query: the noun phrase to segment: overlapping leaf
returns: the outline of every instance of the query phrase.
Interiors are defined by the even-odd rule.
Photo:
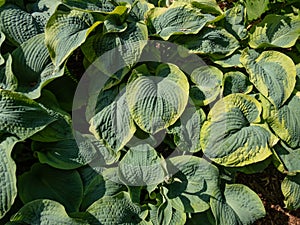
[[[229,33],[224,29],[204,28],[199,34],[195,35],[181,36],[176,39],[175,42],[185,47],[191,51],[189,52],[200,54],[207,54],[215,58],[223,58],[232,54],[239,47],[239,43],[234,36]]]
[[[175,123],[185,109],[188,99],[188,89],[189,87],[187,79],[184,73],[176,66],[172,64],[161,64],[156,70],[155,76],[150,76],[147,72],[143,70],[143,67],[134,71],[133,77],[129,82],[126,88],[126,97],[130,112],[137,125],[143,130],[149,133],[155,133]]]
[[[223,74],[222,71],[215,67],[211,66],[203,66],[205,67],[200,67],[194,70],[191,75],[191,81],[195,84],[196,84],[191,90],[191,97],[195,104],[198,105],[202,106],[203,105],[207,105],[214,101],[219,95],[221,91],[221,87],[223,78]]]
[[[199,109],[194,108],[196,107],[190,107],[185,110],[179,120],[173,125],[168,129],[170,133],[174,135],[174,141],[178,148],[178,149],[182,151],[197,152],[201,150],[200,141],[200,133],[201,127],[206,118],[206,116],[204,112],[201,108]]]
[[[55,121],[56,119],[50,115],[48,111],[40,105],[34,101],[20,94],[4,90],[0,90],[0,133],[9,133],[15,135],[19,138],[23,140],[31,136],[39,131],[43,129],[49,124]]]
[[[202,14],[200,10],[189,5],[175,2],[168,8],[155,8],[150,11],[147,15],[147,22],[150,28],[152,26],[152,33],[161,37],[165,40],[169,39],[172,35],[185,34],[196,34],[205,26],[208,21],[204,14]]]
[[[141,207],[136,204],[132,203],[129,196],[126,192],[122,192],[117,195],[113,196],[106,196],[100,199],[91,205],[87,210],[87,212],[97,219],[100,223],[104,225],[117,224],[140,225],[150,225],[144,220],[147,215],[146,211],[143,211]]]
[[[78,211],[81,201],[83,194],[83,188],[81,180],[79,173],[75,170],[59,170],[43,164],[34,164],[30,171],[23,174],[19,177],[18,184],[18,188],[19,194],[21,199],[25,204],[38,199],[48,199],[57,201],[64,205],[68,212],[73,212]],[[35,187],[35,191],[32,191],[32,187]]]
[[[267,125],[263,124],[257,124],[260,120],[261,106],[255,98],[244,94],[231,94],[218,101],[210,111],[208,115],[208,121],[204,123],[201,132],[201,146],[205,155],[217,163],[227,166],[244,166],[264,160],[272,154],[268,146],[273,146],[277,140],[274,136],[268,129]]]
[[[45,42],[49,50],[51,58],[55,67],[59,67],[69,56],[74,50],[84,43],[86,39],[89,34],[100,22],[94,23],[94,19],[91,14],[73,9],[73,10],[68,8],[64,6],[60,6],[47,22],[45,34]]]
[[[300,148],[291,148],[282,142],[281,143],[274,146],[275,156],[277,157],[278,163],[276,160],[275,163],[274,163],[281,172],[287,172],[291,174],[295,174],[296,172],[300,172],[300,168],[299,164],[300,158]]]
[[[6,35],[7,39],[11,41],[14,45],[19,45],[28,40],[32,37],[36,35],[41,32],[35,20],[31,14],[22,10],[22,9],[15,5],[9,4],[7,4],[0,8],[0,30]],[[19,26],[19,24],[24,24],[23,26]]]
[[[246,69],[250,76],[250,80],[259,91],[262,94],[277,107],[281,107],[290,96],[295,86],[296,80],[296,69],[294,64],[291,58],[280,52],[274,51],[265,51],[259,55],[258,53],[253,50],[245,49],[243,52],[240,60]]]
[[[223,196],[220,191],[216,193],[210,202],[212,211],[216,220],[216,224],[221,225],[250,225],[258,219],[264,217],[266,213],[263,205],[260,199],[256,194],[256,193],[249,188],[243,185],[239,184],[227,184]]]
[[[111,148],[116,152],[122,149],[133,136],[136,130],[135,125],[129,111],[128,105],[126,101],[126,94],[123,90],[119,95],[110,89],[106,91],[106,95],[102,92],[101,98],[97,101],[99,102],[95,114],[92,118],[90,122],[90,130],[94,135],[94,136],[100,140],[103,139],[107,144]],[[109,100],[106,99],[107,95]],[[101,104],[103,106],[98,106]]]
[[[160,183],[164,180],[164,172],[163,168],[161,164],[162,160],[158,155],[154,148],[147,144],[142,144],[136,146],[129,149],[123,158],[120,162],[119,167],[119,173],[121,178],[123,182],[129,186],[148,186],[150,187],[155,186]]]
[[[266,16],[263,20],[252,29],[250,39],[249,45],[253,48],[273,47],[277,47],[288,48],[294,46],[297,40],[300,35],[300,17],[277,15],[271,14]]]
[[[287,208],[291,210],[295,210],[300,208],[300,174],[298,173],[294,176],[286,176],[281,185],[281,189],[284,196],[285,197],[284,202]]]
[[[171,202],[172,207],[180,211],[189,212],[201,212],[206,211],[209,207],[209,199],[212,194],[218,187],[219,181],[218,177],[219,173],[217,168],[205,160],[194,156],[180,156],[169,159],[168,173],[172,176],[170,184],[166,185],[167,199]]]
[[[249,93],[252,89],[253,87],[248,78],[244,73],[237,71],[232,71],[230,72],[229,72],[224,75],[223,84],[223,96],[225,96],[234,93],[245,93],[245,94]]]
[[[64,208],[61,204],[55,201],[51,200],[42,199],[38,199],[27,204],[20,209],[10,220],[6,225],[29,224],[52,224],[75,225],[87,225],[90,223],[80,220],[69,217]]]
[[[274,108],[271,108],[270,116],[266,119],[268,123],[274,132],[284,141],[290,146],[294,148],[300,147],[300,142],[299,138],[300,132],[300,92],[296,92],[298,93],[292,95],[290,99],[284,105],[278,109]]]

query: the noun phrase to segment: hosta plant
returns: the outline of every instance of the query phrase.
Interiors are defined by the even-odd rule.
[[[236,175],[242,172],[247,174],[261,172],[271,163],[286,176],[281,185],[286,207],[291,210],[299,209],[300,205],[300,77],[299,43],[300,27],[299,3],[295,0],[230,1],[224,9],[220,1],[210,0],[43,0],[1,0],[0,6],[0,224],[94,224],[115,225],[119,224],[178,225],[248,225],[265,216],[264,206],[256,193],[248,187],[236,182]]]

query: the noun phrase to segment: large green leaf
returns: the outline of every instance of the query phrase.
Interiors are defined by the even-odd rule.
[[[151,219],[151,222],[155,225],[174,225],[185,224],[186,220],[186,215],[184,212],[176,210],[177,209],[172,208],[172,206],[169,201],[166,201],[158,207],[156,217],[157,215],[157,218],[154,223]]]
[[[300,167],[299,163],[300,159],[300,149],[299,147],[294,149],[289,147],[285,144],[282,141],[281,143],[274,146],[273,148],[278,161],[275,161],[275,164],[280,171],[283,172],[293,174],[297,172],[300,172]]]
[[[17,183],[15,172],[16,174],[16,166],[13,160],[10,155],[13,148],[16,142],[17,141],[15,137],[7,137],[1,136],[0,151],[0,174],[1,178],[0,185],[0,218],[2,218],[9,210],[13,204],[16,196],[17,196],[17,187],[16,183]]]
[[[91,180],[84,188],[84,193],[81,205],[81,209],[86,209],[96,201],[105,196],[112,196],[117,194],[122,191],[126,191],[128,189],[120,182],[114,182],[117,175],[118,178],[118,172],[117,168],[110,168],[104,170],[102,174],[98,173]]]
[[[45,33],[45,42],[49,50],[51,59],[52,59],[54,66],[58,67],[69,57],[71,53],[83,43],[84,43],[86,39],[89,34],[100,22],[94,23],[94,19],[91,14],[76,10],[72,10],[64,6],[60,6],[56,11],[50,18],[47,23]]]
[[[268,123],[274,132],[284,141],[293,148],[300,147],[300,142],[299,138],[300,132],[300,92],[295,93],[297,94],[292,94],[291,98],[282,106],[278,109],[271,107],[270,110],[270,115],[266,119]]]
[[[227,57],[222,59],[218,59],[214,60],[214,64],[215,63],[225,68],[228,68],[233,67],[238,68],[236,67],[242,68],[243,66],[240,61],[241,52],[242,51],[238,50],[231,55]]]
[[[250,76],[250,80],[259,91],[262,94],[269,100],[277,107],[280,107],[290,96],[295,86],[296,80],[296,69],[294,64],[291,58],[282,53],[275,51],[265,51],[259,55],[253,50],[245,49],[242,54],[240,59]]]
[[[229,9],[225,12],[226,17],[225,18],[226,23],[225,21],[224,27],[238,39],[242,39],[246,38],[247,34],[247,30],[245,26],[245,7],[240,4],[237,5]]]
[[[164,178],[164,171],[162,165],[162,159],[158,155],[155,149],[150,146],[151,145],[146,144],[142,144],[136,146],[129,149],[123,158],[120,162],[119,167],[119,171],[120,177],[125,184],[129,186],[149,186],[149,188],[163,182]]]
[[[7,225],[30,224],[34,225],[43,224],[50,224],[71,225],[88,225],[89,223],[76,219],[69,217],[65,210],[64,206],[57,202],[52,200],[38,199],[27,204],[20,209],[10,220]]]
[[[21,139],[25,139],[31,136],[41,130],[45,128],[47,125],[56,120],[54,117],[52,117],[48,111],[40,105],[34,101],[20,94],[4,90],[0,90],[0,133],[9,133],[15,135]]]
[[[13,75],[17,78],[18,82],[18,88],[14,91],[20,92],[33,99],[37,98],[40,96],[42,88],[51,81],[58,77],[62,76],[64,71],[63,70],[55,71],[54,67],[50,59],[47,47],[44,43],[44,34],[40,34],[35,36],[27,41],[21,44],[12,54],[12,69]],[[12,75],[6,74],[7,77]]]
[[[282,192],[285,198],[284,201],[286,207],[291,210],[295,210],[300,208],[300,175],[299,173],[295,176],[286,176],[281,185]]]
[[[39,33],[41,33],[37,24],[31,14],[24,11],[20,8],[15,5],[9,4],[8,4],[0,8],[0,30],[6,35],[7,39],[11,41],[14,45],[19,45],[28,40]]]
[[[126,100],[126,94],[124,90],[119,93],[112,89],[108,89],[105,93],[101,92],[100,93],[97,105],[95,110],[94,115],[90,121],[90,130],[94,135],[99,140],[103,139],[110,148],[117,152],[122,149],[133,136],[136,130],[134,122],[130,114],[128,106]]]
[[[62,140],[62,141],[46,143],[42,142],[33,142],[32,146],[32,150],[36,153],[41,163],[45,163],[55,168],[62,169],[74,169],[87,164],[91,162],[95,158],[96,154],[96,150],[90,141],[90,140],[84,137],[80,138],[83,140],[79,140],[78,136],[77,141],[73,139]]]
[[[29,172],[27,172],[21,175],[18,180],[18,187],[19,195],[23,203],[28,203],[34,200],[41,199],[49,199],[57,201],[64,205],[66,209],[70,212],[78,211],[81,201],[83,194],[83,188],[81,179],[79,173],[75,170],[61,170],[53,168],[44,164],[34,164]],[[34,186],[34,191],[31,190]]]
[[[159,8],[157,7],[153,9],[146,15],[147,19],[148,26],[152,28],[151,32],[156,35],[159,36],[165,40],[169,39],[171,35],[186,34],[195,34],[199,32],[206,24],[209,20],[200,12],[202,11],[198,9],[186,4],[175,2],[168,8]]]
[[[192,156],[178,156],[168,160],[168,172],[170,175],[170,181],[166,186],[166,196],[171,203],[172,207],[180,211],[189,212],[193,213],[206,211],[209,207],[209,199],[213,192],[218,189],[219,181],[218,175],[219,177],[218,169],[210,163],[203,159],[198,157]]]
[[[268,9],[269,0],[243,0],[244,4],[246,8],[246,12],[248,20],[251,21],[260,17],[263,13],[267,11]]]
[[[211,66],[204,66],[195,69],[190,76],[191,81],[195,84],[190,91],[191,92],[190,94],[193,101],[196,105],[207,105],[214,101],[220,95],[223,77],[223,75],[222,71],[215,67]]]
[[[269,14],[258,24],[251,30],[250,40],[249,45],[253,48],[276,47],[288,48],[294,46],[300,34],[300,17]]]
[[[190,50],[190,52],[198,54],[207,54],[215,58],[223,58],[232,54],[239,47],[239,43],[233,35],[229,33],[224,29],[211,28],[205,27],[199,34],[193,35],[180,36],[174,40],[175,42],[185,47]]]
[[[204,112],[201,108],[197,109],[194,107],[188,107],[183,113],[179,120],[173,125],[168,128],[169,132],[170,133],[174,135],[174,142],[179,150],[184,151],[193,152],[197,152],[201,150],[200,141],[200,133],[201,127],[206,118],[206,116]]]
[[[143,69],[144,65],[133,71],[132,78],[126,88],[126,93],[127,101],[131,115],[138,126],[143,130],[149,133],[155,133],[175,123],[177,119],[181,116],[187,104],[189,91],[188,92],[189,86],[188,81],[184,73],[176,66],[172,64],[161,64],[156,68],[155,76],[151,76]]]
[[[139,225],[144,225],[149,224],[144,221],[147,214],[142,209],[139,205],[132,203],[130,199],[129,194],[125,192],[122,192],[118,194],[113,196],[106,196],[98,200],[90,206],[86,211],[95,218],[99,222],[94,224],[99,224],[108,225],[116,224]],[[93,224],[95,223],[90,223]]]
[[[223,84],[223,96],[225,96],[234,93],[245,93],[245,94],[249,93],[252,89],[253,87],[248,78],[245,74],[239,71],[232,71],[230,72],[229,72],[224,75]]]
[[[239,184],[226,184],[225,190],[223,194],[219,191],[215,193],[214,197],[212,197],[210,202],[212,211],[214,215],[216,221],[216,225],[250,225],[254,223],[258,219],[264,217],[266,213],[263,205],[260,199],[255,192],[246,186]]]
[[[100,32],[89,38],[85,44],[83,45],[82,49],[86,57],[90,62],[94,62],[98,58],[104,54],[104,53],[108,52],[111,54],[106,54],[105,57],[101,57],[100,60],[96,61],[95,65],[105,72],[110,71],[108,75],[114,77],[113,73],[117,65],[121,65],[121,68],[125,66],[131,66],[137,62],[140,57],[142,50],[146,40],[148,40],[148,35],[147,26],[142,22],[129,22],[126,30],[122,32],[118,32],[108,33],[104,34]]]
[[[208,115],[208,121],[204,123],[201,132],[201,146],[205,155],[217,163],[227,166],[243,166],[262,161],[269,157],[272,153],[269,148],[269,146],[273,146],[277,140],[269,130],[266,124],[257,124],[260,120],[260,116],[262,108],[258,101],[253,97],[243,94],[231,94],[218,101],[210,111]]]

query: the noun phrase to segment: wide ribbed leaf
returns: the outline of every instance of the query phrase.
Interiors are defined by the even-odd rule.
[[[207,54],[215,58],[223,58],[230,55],[239,47],[239,43],[234,36],[229,33],[224,29],[208,28],[204,28],[199,34],[195,35],[179,36],[175,41],[176,43],[181,45],[185,47],[191,51],[189,52],[200,54]]]
[[[17,6],[12,4],[8,4],[0,8],[0,30],[6,35],[7,39],[11,41],[14,45],[19,45],[28,40],[32,37],[36,35],[41,32],[35,20],[31,14],[24,11]]]
[[[32,150],[35,151],[41,163],[45,163],[55,168],[62,169],[74,169],[89,163],[94,159],[96,154],[96,150],[90,141],[90,140],[83,137],[82,140],[78,140],[80,138],[77,138],[77,143],[75,139],[69,139],[56,142],[45,143],[41,142],[33,142],[32,146]]]
[[[278,169],[282,172],[287,172],[291,174],[298,172],[300,172],[300,167],[299,163],[300,159],[300,148],[294,148],[296,149],[291,148],[282,142],[281,143],[276,145],[273,147],[275,154],[277,158],[277,161],[274,162]]]
[[[91,180],[89,184],[85,186],[84,190],[84,194],[81,205],[81,209],[86,209],[96,201],[105,196],[112,196],[122,191],[126,191],[128,189],[120,182],[114,182],[115,178],[119,175],[117,174],[118,170],[115,168],[109,168],[111,169],[106,169],[102,174],[98,174]]]
[[[255,98],[244,94],[231,94],[218,101],[210,111],[208,115],[208,121],[205,122],[201,130],[201,146],[206,156],[217,163],[227,166],[243,166],[262,161],[272,154],[268,146],[273,146],[277,140],[268,129],[266,124],[255,124],[260,121],[261,106]]]
[[[169,132],[170,133],[174,135],[174,142],[179,150],[184,151],[193,152],[197,152],[201,150],[200,141],[200,131],[204,121],[206,118],[206,116],[204,112],[201,108],[197,109],[194,107],[188,107],[183,113],[179,120],[173,125],[168,128]]]
[[[294,46],[300,34],[300,17],[269,14],[258,24],[251,30],[250,40],[249,45],[253,48],[276,47],[288,48]]]
[[[196,8],[202,9],[200,10],[206,13],[215,14],[217,14],[218,15],[223,13],[222,9],[221,9],[216,1],[217,0],[178,0],[178,2],[184,2],[189,3],[194,7],[198,7]]]
[[[1,51],[1,46],[5,40],[5,34],[0,31],[0,49]],[[5,62],[4,58],[2,56],[0,52],[0,66],[4,64]]]
[[[21,139],[25,139],[31,136],[39,131],[43,129],[49,124],[56,119],[50,115],[49,112],[40,105],[34,101],[20,94],[4,90],[0,90],[0,133],[10,133],[17,136]]]
[[[38,164],[33,165],[30,171],[23,174],[19,177],[18,182],[18,187],[19,195],[23,203],[27,203],[34,200],[41,199],[49,199],[57,201],[64,205],[67,211],[71,212],[78,211],[81,201],[83,194],[83,188],[81,179],[79,173],[75,170],[61,170],[53,168],[44,164]],[[34,186],[34,191],[31,190]]]
[[[220,191],[216,192],[213,198],[212,197],[210,202],[211,206],[211,209],[214,215],[217,225],[250,225],[258,219],[264,217],[266,213],[263,205],[260,199],[255,192],[246,186],[239,184],[226,184],[225,191],[223,196]]]
[[[242,54],[240,59],[250,76],[250,80],[259,91],[262,94],[269,100],[277,107],[280,107],[290,96],[295,86],[296,80],[296,69],[294,64],[291,58],[282,53],[275,51],[265,51],[259,55],[258,53],[253,50],[245,49]]]
[[[138,225],[144,225],[149,224],[144,221],[147,214],[143,212],[141,207],[136,204],[132,203],[130,199],[129,194],[125,192],[122,192],[117,195],[113,196],[106,196],[98,200],[90,206],[87,210],[88,213],[92,215],[95,219],[99,221],[100,224],[107,225],[117,224]]]
[[[132,75],[132,78],[129,82],[126,88],[126,93],[127,101],[131,115],[138,126],[143,130],[149,133],[155,133],[174,124],[183,112],[187,104],[189,91],[188,92],[189,86],[188,81],[184,73],[176,66],[172,64],[162,64],[157,67],[155,76],[151,76],[144,71],[142,66],[135,70]]]
[[[244,0],[244,4],[246,8],[246,11],[247,17],[249,21],[259,18],[262,14],[268,10],[268,8],[269,0]]]
[[[99,140],[103,139],[110,148],[111,148],[116,152],[122,149],[133,136],[136,130],[133,120],[130,114],[128,106],[126,100],[126,95],[125,91],[121,91],[121,93],[113,93],[116,91],[110,89],[100,94],[98,101],[99,102],[94,115],[90,121],[90,130],[94,135]]]
[[[232,71],[230,72],[229,72],[224,75],[223,84],[223,96],[225,96],[234,93],[245,93],[245,94],[249,93],[252,89],[253,87],[248,78],[244,73],[237,71]]]
[[[141,22],[132,22],[128,23],[128,27],[124,32],[108,33],[104,34],[102,33],[98,33],[87,40],[87,42],[83,45],[82,49],[85,55],[89,62],[93,62],[102,55],[107,52],[113,49],[115,49],[105,56],[105,58],[101,56],[101,60],[96,61],[96,66],[103,70],[110,71],[109,76],[115,76],[110,73],[115,69],[116,63],[123,66],[130,66],[136,63],[140,57],[141,52],[145,43],[144,41],[148,39],[148,33],[147,28],[145,24]]]
[[[51,58],[55,66],[58,67],[68,58],[70,54],[84,42],[89,34],[100,22],[94,23],[94,19],[91,14],[76,10],[72,10],[64,6],[60,6],[56,11],[50,18],[46,26],[45,37],[45,42],[49,50]]]
[[[266,118],[267,122],[275,133],[290,146],[293,148],[300,147],[300,141],[299,137],[300,133],[300,92],[297,92],[294,96],[294,93],[291,98],[284,105],[278,109],[272,108],[270,110],[270,114],[268,118]]]
[[[10,220],[7,225],[30,224],[50,224],[73,225],[88,225],[89,223],[72,218],[70,218],[66,212],[64,207],[59,203],[55,201],[43,199],[39,199],[31,202],[22,207]]]
[[[295,210],[300,208],[300,174],[298,173],[297,175],[293,176],[287,176],[283,181],[281,185],[281,189],[284,196],[285,197],[284,202],[286,207],[291,210]]]
[[[58,77],[63,75],[63,70],[55,71],[50,59],[47,47],[44,43],[44,34],[39,34],[30,39],[19,46],[12,54],[12,69],[13,75],[17,78],[18,82],[17,92],[20,92],[33,99],[38,98],[40,94],[42,87],[44,86],[54,79]],[[7,71],[5,76],[11,76]]]
[[[219,182],[218,177],[219,176],[218,169],[210,163],[203,159],[193,156],[180,156],[169,159],[168,164],[168,171],[171,176],[171,183],[166,186],[166,196],[171,203],[172,207],[180,211],[189,212],[201,212],[206,211],[209,207],[209,200],[210,196],[218,187]]]
[[[169,39],[170,36],[177,34],[195,34],[199,32],[206,24],[209,20],[200,12],[202,11],[189,5],[175,2],[168,8],[155,8],[150,11],[147,15],[147,21],[148,25],[152,28],[151,32],[154,34],[159,36],[165,40]]]
[[[13,148],[16,142],[17,141],[15,137],[6,137],[2,136],[1,138],[0,149],[0,174],[1,178],[0,185],[0,218],[2,218],[9,210],[13,204],[16,196],[17,196],[17,188],[16,184],[17,182],[15,172],[16,174],[16,166],[13,160],[10,155]]]
[[[203,66],[205,67],[200,67],[194,70],[191,75],[190,77],[192,82],[197,85],[195,85],[191,90],[190,94],[193,101],[196,105],[207,105],[214,101],[219,96],[221,89],[223,75],[222,71],[215,67],[211,66]]]
[[[239,4],[234,7],[229,9],[225,12],[226,17],[225,18],[226,23],[224,25],[227,30],[228,31],[232,34],[239,39],[243,39],[246,38],[247,34],[247,30],[245,26],[245,7]]]
[[[142,144],[136,146],[129,149],[123,158],[120,162],[119,167],[119,173],[121,178],[124,183],[130,186],[154,186],[160,183],[164,180],[164,172],[163,168],[161,164],[162,160],[158,155],[155,149],[150,146],[151,145],[146,144]]]
[[[59,0],[50,0],[52,1],[46,0],[39,0],[33,4],[31,10],[30,10],[32,15],[35,20],[36,24],[37,24],[40,31],[43,33],[46,27],[46,24],[50,17],[55,11],[58,5],[63,1]]]

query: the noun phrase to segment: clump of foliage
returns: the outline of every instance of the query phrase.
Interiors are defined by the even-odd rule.
[[[221,8],[215,0],[138,1],[124,0],[41,0],[37,1],[1,0],[0,7],[0,216],[6,224],[176,224],[219,225],[250,224],[265,215],[265,209],[257,194],[245,185],[235,183],[236,173],[258,173],[272,163],[286,176],[282,184],[286,207],[293,210],[300,207],[300,45],[298,40],[300,33],[299,3],[295,0],[234,1]],[[81,76],[75,70],[81,67],[88,70],[102,54],[117,47],[122,57],[129,62],[126,67],[112,74],[96,95],[96,107],[91,109],[83,107],[88,123],[88,129],[79,135],[72,128],[72,112],[82,110],[83,102],[72,102]],[[198,64],[189,74],[177,65],[167,61],[163,63],[151,62],[131,63],[145,53],[152,54],[146,46],[131,46],[148,40],[166,41],[185,47],[190,52],[181,56],[186,61],[189,53],[199,55],[208,65]],[[106,62],[113,68],[115,61],[109,58]],[[158,143],[157,136],[164,136],[162,143]],[[21,157],[28,156],[28,147],[30,161]],[[31,169],[22,170],[24,164]],[[153,84],[153,76],[158,83]]]

